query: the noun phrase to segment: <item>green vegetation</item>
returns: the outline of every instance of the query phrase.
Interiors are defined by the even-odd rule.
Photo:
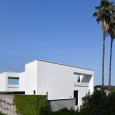
[[[50,115],[115,115],[115,91],[113,91],[109,94],[106,94],[108,93],[102,90],[98,91],[100,90],[95,90],[93,94],[92,95],[88,94],[83,98],[83,105],[81,107],[79,111],[73,112],[75,111],[70,111],[66,109],[63,109],[59,111],[51,113]]]
[[[115,91],[110,92],[112,93],[106,94],[108,93],[102,90],[95,90],[93,94],[92,95],[88,94],[83,98],[83,104],[79,110],[75,112],[76,111],[71,110],[71,111],[66,109],[65,107],[64,109],[54,112],[50,112],[48,109],[48,105],[46,100],[46,96],[30,95],[16,95],[14,99],[14,102],[16,106],[17,110],[17,112],[21,114],[22,115],[115,115]]]
[[[110,92],[112,93],[106,94],[108,93],[102,90],[98,91],[100,90],[96,90],[95,89],[94,94],[90,95],[91,94],[86,95],[83,99],[83,104],[81,110],[83,112],[87,113],[89,115],[115,115],[115,108],[114,110],[115,106],[115,102],[114,104],[115,100],[115,91]]]
[[[76,112],[71,110],[71,111],[66,109],[66,108],[60,110],[59,111],[50,113],[49,115],[88,115],[83,112],[80,112],[76,111]]]
[[[23,115],[83,115],[78,113],[79,112],[70,111],[65,108],[56,112],[50,112],[48,109],[48,105],[46,100],[46,96],[34,95],[15,95],[14,100],[14,104],[16,105],[17,113]]]
[[[48,108],[46,98],[46,96],[36,95],[15,95],[14,100],[14,104],[15,104],[17,109],[17,113],[21,114],[22,115],[47,115],[48,113]]]

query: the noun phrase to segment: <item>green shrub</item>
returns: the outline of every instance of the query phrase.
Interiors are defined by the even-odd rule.
[[[85,114],[83,115],[88,115],[86,114],[91,115],[115,115],[115,91],[113,91],[109,94],[108,95],[105,91],[99,90],[95,90],[93,94],[92,95],[88,94],[83,98],[83,104],[80,112],[85,112]]]
[[[48,109],[46,98],[46,96],[42,96],[32,95],[33,96],[27,95],[16,95],[14,99],[14,102],[16,106],[17,110],[17,112],[21,114],[22,115],[115,115],[115,91],[113,91],[109,94],[106,94],[106,92],[99,90],[101,91],[95,90],[93,94],[92,95],[88,94],[83,98],[83,103],[80,109],[80,112],[79,110],[75,112],[76,111],[68,110],[65,108],[55,112],[49,112]]]
[[[88,114],[84,112],[80,112],[76,111],[76,112],[72,110],[68,110],[67,108],[64,108],[60,110],[55,112],[52,112],[48,115],[88,115]]]
[[[50,115],[76,115],[74,111],[71,111],[66,108],[64,108],[60,110],[55,112],[50,113]]]
[[[46,96],[36,95],[15,95],[14,98],[14,104],[16,105],[17,113],[21,114],[22,115],[47,115],[48,113],[48,108],[46,98]]]

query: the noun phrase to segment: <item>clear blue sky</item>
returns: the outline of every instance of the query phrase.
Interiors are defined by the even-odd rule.
[[[24,66],[26,62],[36,59],[41,59],[54,62],[81,67],[87,68],[91,69],[95,71],[95,84],[101,84],[101,74],[102,52],[102,33],[101,24],[97,24],[95,20],[92,16],[92,14],[95,10],[95,6],[99,5],[100,0],[0,0],[0,72],[9,71],[24,71]],[[108,36],[106,40],[105,74],[105,83],[108,84],[108,75],[109,53],[110,37]],[[113,52],[112,75],[112,84],[115,84],[115,60],[114,62],[115,56],[115,42],[113,45]]]

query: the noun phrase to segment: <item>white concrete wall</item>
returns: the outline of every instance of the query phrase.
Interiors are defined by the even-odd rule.
[[[94,91],[94,74],[93,72],[91,79],[89,83],[89,88],[91,95]]]
[[[19,91],[19,87],[21,86],[17,85],[9,85],[8,82],[8,77],[15,77],[13,78],[18,77],[19,77],[19,81],[20,79],[20,74],[19,73],[11,72],[6,72],[6,91]]]
[[[26,76],[25,81],[26,79],[25,86],[26,84],[25,89],[25,93],[27,94],[31,94],[29,95],[33,94],[33,90],[35,90],[37,94],[37,78],[38,80],[37,75],[37,71],[38,73],[37,68],[37,61],[34,61],[25,65],[25,78]]]
[[[81,101],[82,99],[86,94],[89,90],[92,93],[94,89],[94,73],[93,71],[81,68],[73,67],[60,64],[53,63],[51,62],[41,61],[35,60],[35,61],[28,63],[25,66],[25,72],[19,73],[9,72],[1,74],[0,75],[0,91],[25,91],[26,94],[33,94],[34,89],[36,92],[36,94],[42,95],[46,95],[48,92],[48,100],[65,99],[69,99],[74,98],[74,91],[78,90],[78,105],[81,105]],[[11,77],[19,77],[19,86],[11,86],[11,84],[9,88],[8,84],[8,76]],[[74,75],[76,74],[80,74],[80,77],[83,78],[83,74],[84,75],[87,77],[81,80],[80,84],[76,79],[78,78]],[[82,83],[82,80],[85,81],[86,81],[86,83]],[[89,80],[90,76],[92,78]]]
[[[11,92],[15,91],[19,91],[19,85],[8,85],[7,89],[5,90]]]
[[[25,91],[25,73],[24,72],[20,73],[10,72],[4,72],[6,73],[1,73],[0,76],[0,92],[5,91]],[[19,77],[19,85],[12,84],[8,84],[8,77],[15,77],[13,78],[18,77]]]
[[[88,92],[88,87],[76,86],[74,88],[75,91],[78,91],[78,106],[81,105],[82,105],[82,99]]]
[[[61,99],[65,99],[74,98],[74,90],[78,90],[79,94],[79,104],[81,104],[81,100],[83,96],[84,97],[88,91],[92,92],[93,90],[93,78],[92,76],[90,83],[88,84],[89,83],[85,83],[87,84],[83,83],[87,86],[83,87],[79,86],[77,88],[74,86],[75,80],[74,76],[75,77],[74,73],[84,74],[93,76],[94,74],[94,72],[93,71],[84,69],[78,68],[67,66],[62,65],[58,64],[51,63],[42,61],[38,61],[38,70],[37,68],[38,74],[38,80],[37,84],[38,90],[38,94],[46,95],[48,91],[48,99],[50,100]]]
[[[93,82],[94,78],[93,75],[94,77],[94,72],[92,71],[87,70],[83,70],[83,72],[81,73],[77,72],[80,74],[80,82],[75,82],[74,86],[74,90],[77,91],[78,91],[78,106],[82,105],[82,98],[87,95],[85,94],[88,94],[88,92],[93,93],[94,89],[94,80]]]
[[[26,79],[25,72],[24,72],[20,73],[19,77],[20,75],[19,84],[20,88],[18,89],[21,91],[25,91],[26,90],[25,86],[26,88]]]
[[[7,80],[6,76],[6,72],[1,74],[0,75],[0,92],[5,91],[6,91],[7,85],[7,83],[6,78]]]
[[[11,85],[8,85],[8,77],[19,77],[19,73],[9,72],[4,72],[6,73],[1,73],[0,76],[0,92],[9,91],[19,91],[19,85],[14,85],[16,86]]]
[[[72,95],[73,97],[73,80],[72,76],[73,72],[72,72],[71,68],[67,67],[69,66],[64,66],[51,63],[40,61],[38,61],[38,87],[37,85],[38,89],[38,94],[41,94],[46,95],[47,91],[48,93],[48,99],[51,100],[60,99],[64,99],[71,98]]]
[[[84,83],[84,84],[88,84],[88,90],[90,93],[93,93],[94,90],[94,72],[92,71],[89,74],[86,74],[84,73],[80,75],[80,82],[78,82],[78,85],[80,83],[80,84],[83,84]],[[76,81],[75,78],[78,78],[76,77],[76,74],[74,75],[75,76],[74,81]],[[77,82],[76,83],[77,83]]]

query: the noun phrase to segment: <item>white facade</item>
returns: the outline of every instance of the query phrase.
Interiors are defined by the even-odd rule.
[[[94,89],[94,82],[93,84],[94,76],[94,71],[77,67],[70,66],[44,61],[39,60],[35,60],[25,65],[25,72],[21,73],[4,73],[0,74],[0,92],[5,91],[25,91],[25,94],[34,94],[34,93],[38,95],[48,95],[48,100],[68,99],[75,98],[75,95],[79,96],[78,97],[78,105],[81,105],[82,103],[82,96],[83,98],[86,94],[86,93],[90,92],[92,93]],[[16,87],[15,85],[11,87],[9,87],[8,82],[8,80],[7,82],[9,76],[14,77],[19,77],[19,85]]]
[[[10,92],[8,91],[12,92],[17,91],[15,92],[20,91],[25,91],[25,78],[24,73],[20,73],[10,72],[5,72],[1,74],[0,75],[0,92]],[[19,79],[19,84],[9,84],[8,81],[9,78],[14,79]]]

